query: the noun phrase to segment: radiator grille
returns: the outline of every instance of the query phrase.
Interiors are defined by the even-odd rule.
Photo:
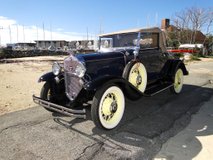
[[[77,97],[82,88],[82,86],[81,79],[75,75],[74,76],[73,71],[75,71],[77,64],[78,66],[78,60],[77,62],[75,58],[74,60],[72,56],[71,56],[66,59],[65,58],[64,65],[65,82],[66,93],[67,97],[72,101]]]

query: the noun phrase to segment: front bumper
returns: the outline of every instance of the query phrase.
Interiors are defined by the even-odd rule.
[[[60,105],[52,103],[48,101],[47,101],[35,96],[34,94],[33,97],[33,101],[37,104],[38,104],[43,107],[56,112],[69,116],[80,118],[86,119],[86,111],[85,109],[79,110],[74,110]]]

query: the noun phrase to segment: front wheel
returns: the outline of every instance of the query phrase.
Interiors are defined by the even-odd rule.
[[[121,89],[116,85],[109,85],[100,89],[96,92],[94,97],[93,99],[93,103],[91,109],[91,116],[93,121],[97,127],[107,129],[112,129],[116,127],[118,125],[122,118],[124,113],[125,107],[125,98],[123,93]]]
[[[170,89],[172,93],[178,94],[182,91],[183,83],[183,73],[182,69],[179,68],[176,72],[175,75],[174,80],[173,87],[170,88],[172,89]]]
[[[40,98],[48,101],[52,102],[52,93],[50,83],[46,82],[46,84],[45,82],[41,90],[40,94]],[[55,112],[47,108],[44,108],[47,110],[51,112]]]

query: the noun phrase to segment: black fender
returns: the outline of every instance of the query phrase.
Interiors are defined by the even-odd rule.
[[[67,101],[67,98],[65,94],[65,92],[64,77],[63,73],[62,73],[58,75],[57,76],[52,73],[54,72],[49,72],[43,75],[39,78],[38,82],[45,82],[49,83],[49,84],[51,88],[52,93],[54,96],[54,97],[58,102],[63,101],[63,102]]]
[[[100,88],[106,85],[112,84],[116,84],[117,85],[121,88],[124,93],[124,94],[128,99],[133,100],[139,99],[140,97],[144,95],[142,92],[141,92],[135,87],[125,79],[123,77],[111,76],[107,75],[109,76],[103,76],[105,77],[98,78],[86,84],[85,83],[84,89],[88,91],[93,91],[95,92]]]
[[[40,77],[38,81],[39,82],[53,81],[55,78],[56,76],[52,73],[54,72],[49,72],[45,74]]]
[[[132,64],[136,61],[129,61],[125,67],[122,75],[123,78],[128,79],[128,75],[129,69],[134,65]]]
[[[188,75],[189,73],[186,68],[185,65],[182,60],[176,59],[171,59],[167,61],[164,66],[161,72],[161,74],[171,78],[173,79],[175,75],[177,69],[180,68],[182,69],[184,75]]]

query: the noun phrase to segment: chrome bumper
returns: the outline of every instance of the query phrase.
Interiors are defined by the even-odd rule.
[[[79,110],[74,110],[60,105],[52,103],[48,101],[47,101],[35,96],[34,94],[33,97],[33,101],[37,104],[43,107],[59,113],[69,116],[73,116],[74,117],[86,119],[86,111],[85,109]]]

